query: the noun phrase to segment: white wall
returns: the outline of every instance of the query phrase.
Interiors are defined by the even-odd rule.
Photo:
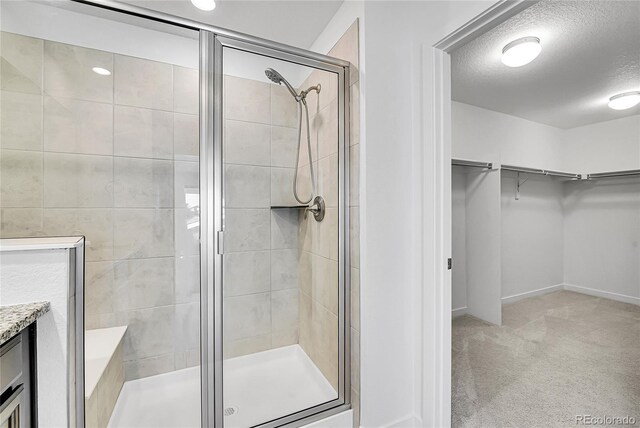
[[[634,177],[565,184],[564,195],[564,238],[565,284],[578,290],[611,298],[640,304],[640,177]],[[640,168],[640,115],[629,117],[566,130],[563,146],[564,161],[567,167],[587,172],[600,172]]]
[[[562,139],[562,160],[566,169],[572,171],[593,173],[619,170],[640,169],[640,115],[628,117],[565,130]]]
[[[452,255],[453,262],[452,271],[452,306],[453,310],[466,309],[467,305],[466,252],[467,247],[466,242],[466,172],[462,169],[454,168],[452,171]]]
[[[467,176],[466,199],[466,246],[467,256],[466,260],[467,280],[467,313],[478,318],[501,326],[502,315],[501,298],[502,266],[502,241],[500,232],[502,215],[500,190],[501,186],[501,173],[498,169],[489,171],[469,171]]]
[[[536,168],[558,170],[580,173],[589,173],[640,168],[640,115],[613,120],[565,130],[537,123],[513,116],[458,102],[452,102],[452,157],[457,158],[483,160],[499,159],[502,163]]]
[[[480,160],[488,160],[499,159],[501,163],[519,166],[556,170],[561,170],[565,167],[562,162],[562,130],[556,128],[497,112],[457,102],[452,102],[452,157],[456,158]]]
[[[590,183],[554,180],[548,177],[522,175],[521,180],[528,179],[521,189],[521,200],[515,201],[515,174],[503,173],[502,195],[503,277],[503,298],[509,302],[511,297],[545,288],[567,284],[633,297],[638,295],[638,251],[640,212],[637,204],[639,179],[611,180]],[[452,108],[453,134],[453,157],[482,160],[500,159],[504,163],[537,168],[554,169],[582,173],[640,168],[640,115],[564,130],[465,104],[454,102]],[[459,294],[461,285],[455,281],[454,290]],[[453,241],[454,248],[462,243]]]
[[[640,304],[640,177],[630,178],[612,179],[593,182],[570,183],[565,186],[564,211],[564,241],[565,283],[570,286],[575,286],[577,290],[633,303]]]
[[[361,82],[362,102],[366,111],[366,148],[361,155],[363,170],[361,196],[362,331],[361,348],[361,406],[363,427],[405,426],[440,426],[449,416],[439,412],[443,394],[436,387],[444,375],[436,369],[440,351],[435,330],[421,330],[422,325],[436,325],[440,308],[437,300],[435,246],[439,231],[435,230],[436,202],[435,136],[434,131],[433,57],[431,46],[487,8],[495,2],[469,1],[431,1],[427,2],[365,2],[364,11],[366,25],[364,46],[366,66],[365,79]],[[422,302],[430,302],[428,306],[422,308]]]
[[[525,183],[521,185],[520,200],[515,200],[516,173],[502,172],[502,179],[502,297],[507,298],[553,286],[563,286],[563,274],[563,182],[547,177],[527,175],[521,175],[521,182],[526,179]]]

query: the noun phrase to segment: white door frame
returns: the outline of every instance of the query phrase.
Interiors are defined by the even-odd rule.
[[[434,141],[435,162],[430,161],[428,151],[423,151],[423,170],[433,169],[435,178],[433,187],[423,186],[424,207],[435,206],[434,224],[423,224],[423,245],[432,245],[431,250],[435,256],[435,275],[431,276],[424,270],[422,281],[424,291],[434,283],[434,293],[423,293],[422,309],[423,313],[434,313],[435,325],[431,324],[433,318],[423,317],[423,376],[436,380],[434,385],[428,385],[423,381],[422,404],[423,425],[429,427],[449,427],[451,423],[451,274],[446,262],[451,256],[452,239],[451,234],[451,73],[450,52],[474,39],[539,1],[537,0],[501,0],[467,23],[432,46],[423,49],[424,70],[432,69],[425,75],[423,99],[425,103],[433,102],[433,118],[423,118],[423,127],[426,131],[423,137],[425,149]],[[430,242],[430,231],[435,231],[436,239]],[[432,119],[434,129],[429,133],[429,128]],[[428,98],[433,94],[433,99]]]

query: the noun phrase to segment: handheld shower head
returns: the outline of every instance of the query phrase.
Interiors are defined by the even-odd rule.
[[[271,68],[267,68],[265,71],[265,75],[273,82],[279,85],[284,83],[287,88],[296,101],[299,101],[299,96],[293,87],[289,83],[280,73],[275,70]]]
[[[265,71],[265,75],[272,81],[277,84],[280,84],[284,79],[280,73],[275,70],[271,68],[267,68]]]

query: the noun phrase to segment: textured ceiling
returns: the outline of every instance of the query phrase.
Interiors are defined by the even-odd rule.
[[[302,48],[309,48],[331,19],[342,3],[342,0],[305,0],[301,1],[279,0],[275,1],[269,0],[217,0],[215,9],[211,12],[200,11],[191,4],[190,0],[123,0],[123,2],[190,19],[219,27],[236,31]]]
[[[607,107],[609,97],[617,93],[640,89],[640,1],[541,1],[452,53],[452,96],[454,100],[565,129],[640,113],[640,106],[624,111],[615,111]],[[542,52],[532,63],[519,68],[508,68],[501,63],[501,50],[509,41],[525,36],[537,36],[541,39]]]

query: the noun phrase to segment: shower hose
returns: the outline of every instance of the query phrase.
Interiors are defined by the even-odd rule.
[[[298,138],[296,161],[293,184],[293,191],[295,199],[301,204],[308,205],[313,199],[316,192],[316,183],[313,163],[310,136],[310,125],[308,108],[305,97],[302,97],[298,102],[299,107]],[[302,123],[303,109],[304,107],[306,118],[306,125],[307,149],[310,168],[310,175],[312,187],[310,197],[306,200],[302,200],[298,194],[297,183],[297,179],[300,159],[300,154],[302,142]]]

